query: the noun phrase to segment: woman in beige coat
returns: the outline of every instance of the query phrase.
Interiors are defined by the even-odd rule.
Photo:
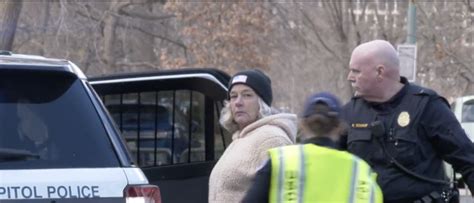
[[[271,107],[272,98],[271,81],[264,73],[255,69],[240,72],[234,75],[229,84],[229,101],[222,110],[220,122],[222,126],[232,133],[232,142],[225,151],[211,172],[209,183],[209,202],[240,202],[243,198],[250,186],[257,170],[268,158],[268,149],[294,143],[296,134],[296,114],[277,113]]]

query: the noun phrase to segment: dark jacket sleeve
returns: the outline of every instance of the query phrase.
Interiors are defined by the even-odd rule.
[[[442,98],[438,97],[430,100],[425,109],[420,121],[421,124],[425,129],[432,142],[435,149],[440,156],[446,161],[452,165],[455,171],[461,173],[465,182],[467,183],[471,192],[474,192],[474,145],[468,137],[462,128],[447,104]]]
[[[342,150],[347,151],[348,147],[347,143],[348,135],[349,134],[345,133],[341,135],[337,143],[338,147],[338,149]]]
[[[351,123],[350,124],[349,112],[351,112],[352,111],[351,106],[352,103],[350,101],[343,106],[340,116],[341,121],[345,128],[340,136],[338,143],[339,146],[338,146],[340,150],[347,150],[348,148],[347,142],[350,125]]]
[[[254,179],[253,182],[252,186],[250,188],[242,201],[244,203],[251,203],[268,202],[269,200],[269,191],[271,176],[271,160],[269,159],[262,168],[258,170]]]

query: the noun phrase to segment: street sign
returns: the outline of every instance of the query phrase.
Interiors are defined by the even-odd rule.
[[[397,49],[400,61],[400,75],[405,77],[411,82],[415,82],[416,80],[416,67],[417,49],[416,45],[408,44],[404,44],[402,45],[398,45]]]

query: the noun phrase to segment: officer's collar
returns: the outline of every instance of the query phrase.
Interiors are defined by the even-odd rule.
[[[303,143],[308,144],[314,144],[320,146],[336,149],[338,149],[338,147],[337,143],[333,141],[333,140],[328,137],[314,137],[307,139],[303,141]]]
[[[389,110],[394,108],[400,104],[404,95],[406,94],[408,90],[409,84],[408,80],[404,77],[400,77],[400,83],[404,84],[403,85],[403,87],[391,98],[387,101],[383,102],[366,102],[375,109],[377,110],[384,111]]]

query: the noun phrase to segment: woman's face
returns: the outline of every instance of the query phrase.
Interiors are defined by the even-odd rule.
[[[244,127],[257,120],[259,109],[258,99],[258,95],[248,86],[243,84],[237,84],[232,87],[230,94],[230,104],[233,120],[239,125],[239,129],[243,129]]]

